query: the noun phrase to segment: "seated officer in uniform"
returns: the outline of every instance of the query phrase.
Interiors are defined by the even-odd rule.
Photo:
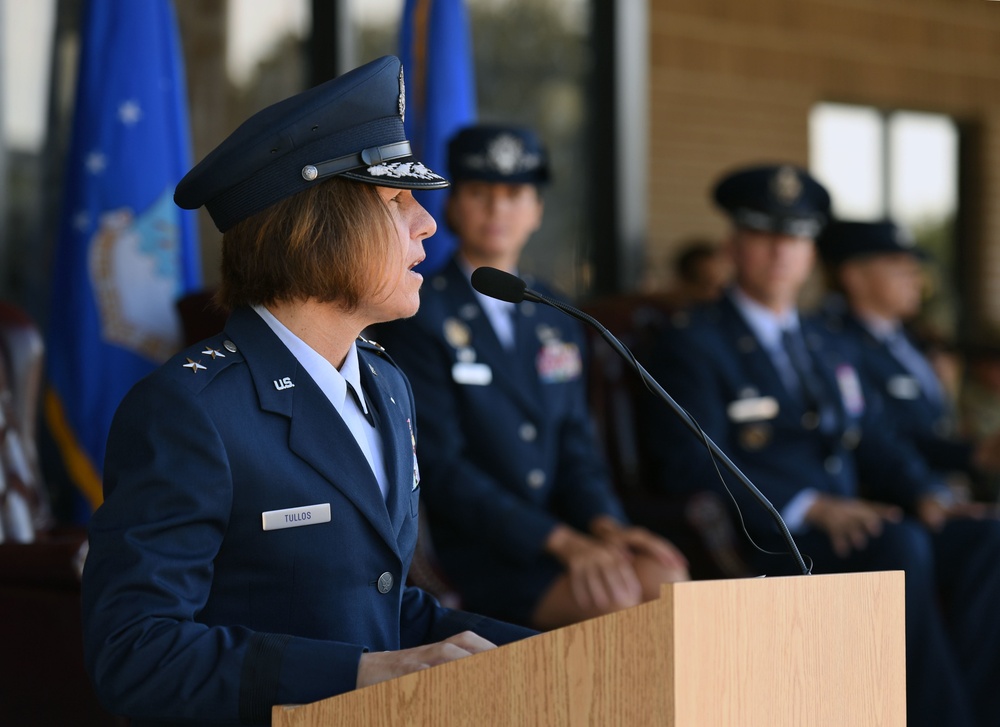
[[[105,465],[104,503],[93,516],[82,588],[85,664],[106,707],[131,717],[131,724],[268,724],[274,704],[310,702],[531,635],[526,629],[443,608],[425,592],[404,585],[416,542],[420,482],[415,454],[416,418],[409,384],[382,349],[357,337],[367,325],[416,312],[422,278],[411,269],[424,258],[422,242],[436,231],[434,220],[413,198],[411,189],[441,189],[447,182],[413,158],[403,132],[403,77],[399,60],[388,56],[263,110],[241,125],[178,184],[174,199],[182,208],[206,207],[223,235],[221,303],[232,311],[224,332],[185,350],[133,388],[119,407],[110,434]]]
[[[930,531],[914,515],[920,498],[934,491],[938,482],[918,454],[878,419],[858,373],[858,356],[854,342],[799,314],[796,299],[814,266],[814,240],[829,216],[829,195],[807,172],[790,165],[744,167],[727,175],[716,185],[713,196],[732,222],[729,242],[736,268],[735,282],[722,300],[681,317],[659,340],[649,370],[780,511],[816,573],[905,570],[909,725],[994,725],[1000,723],[1000,704],[994,690],[1000,673],[1000,621],[993,614],[1000,595],[1000,529],[994,520],[951,519],[938,531]],[[646,432],[659,461],[663,487],[721,487],[719,476],[707,453],[669,411],[651,404]],[[754,540],[771,551],[785,550],[776,524],[731,476],[726,478]],[[795,561],[786,553],[760,557],[761,568],[772,574],[794,572]]]
[[[953,405],[932,366],[904,331],[904,323],[919,313],[923,280],[921,263],[925,256],[907,230],[891,222],[879,222],[834,222],[826,228],[819,239],[819,251],[836,290],[843,295],[824,311],[830,324],[858,342],[862,376],[880,396],[884,417],[899,434],[909,439],[935,472],[964,471],[974,475],[1000,471],[1000,434],[975,442],[956,438]],[[938,530],[946,518],[958,515],[983,515],[983,506],[955,501],[943,484],[937,495],[921,499],[916,510],[926,525]]]
[[[515,126],[481,126],[462,129],[449,143],[449,170],[453,183],[447,206],[447,220],[460,242],[456,256],[422,288],[420,312],[412,319],[380,326],[375,334],[413,383],[422,435],[418,448],[431,533],[441,563],[471,609],[539,628],[557,627],[657,597],[661,582],[687,579],[686,560],[669,542],[643,529],[629,526],[614,492],[588,416],[582,358],[585,339],[578,325],[559,311],[527,302],[516,305],[485,297],[472,289],[469,276],[477,267],[488,266],[517,274],[520,252],[543,218],[540,187],[550,179],[546,152],[533,132]],[[532,278],[530,287],[549,291]]]

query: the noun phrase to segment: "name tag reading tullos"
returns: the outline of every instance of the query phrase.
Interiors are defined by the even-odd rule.
[[[264,531],[274,530],[329,522],[331,518],[330,503],[325,503],[301,507],[266,512],[262,513],[262,526]]]

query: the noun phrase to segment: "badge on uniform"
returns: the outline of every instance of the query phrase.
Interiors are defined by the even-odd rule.
[[[407,418],[407,423],[411,440],[413,459],[413,478],[411,491],[416,490],[420,481],[420,477],[417,457],[415,437],[412,426],[411,419]]]
[[[740,427],[738,435],[738,440],[742,448],[747,451],[756,451],[762,449],[771,441],[772,433],[772,428],[769,424],[761,423],[753,423]]]
[[[545,340],[536,358],[536,369],[542,383],[560,383],[572,380],[579,377],[582,372],[582,360],[578,346],[574,343],[567,343],[554,339]]]
[[[454,349],[461,349],[467,347],[471,341],[471,333],[468,326],[455,318],[448,317],[444,320],[443,327],[443,331],[445,339]]]
[[[835,373],[844,406],[847,413],[854,417],[860,416],[865,411],[865,402],[860,381],[854,367],[848,364],[841,364],[835,368]]]
[[[741,423],[755,421],[763,421],[773,419],[779,414],[779,402],[773,397],[769,396],[744,398],[732,401],[727,407],[727,414],[730,420],[735,423]]]
[[[483,363],[467,362],[459,361],[452,366],[452,377],[455,382],[462,385],[469,385],[484,386],[489,385],[492,381],[492,370],[489,365]]]
[[[886,384],[886,389],[888,394],[895,399],[908,400],[915,400],[919,398],[921,392],[919,383],[915,377],[904,375],[897,375],[889,378]]]

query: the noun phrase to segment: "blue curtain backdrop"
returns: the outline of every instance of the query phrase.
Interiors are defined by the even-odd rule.
[[[447,177],[447,141],[458,129],[476,121],[476,106],[473,57],[467,13],[463,0],[406,0],[403,12],[399,45],[399,55],[404,67],[407,107],[404,121],[406,132],[418,158],[434,171]],[[431,273],[438,269],[449,259],[457,243],[446,227],[443,213],[447,192],[427,191],[415,195],[436,220],[439,230],[425,245],[427,257],[418,269],[423,273]]]
[[[172,202],[173,188],[190,167],[190,145],[184,72],[174,10],[169,0],[92,0],[83,4],[79,74],[58,238],[53,259],[52,294],[47,335],[47,388],[45,394],[45,419],[68,474],[80,496],[74,519],[82,522],[101,501],[101,473],[106,439],[114,411],[129,388],[178,349],[181,341],[180,323],[173,304],[181,295],[200,286],[200,261],[193,213],[180,210]]]

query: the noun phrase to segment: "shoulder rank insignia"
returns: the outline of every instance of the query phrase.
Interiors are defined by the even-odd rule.
[[[187,363],[183,364],[183,367],[191,369],[195,374],[200,370],[207,370],[207,367],[203,365],[198,361],[195,361],[190,358],[187,358]]]
[[[375,341],[367,339],[363,336],[358,336],[358,340],[362,342],[370,345],[382,352],[385,351],[384,347]]]

